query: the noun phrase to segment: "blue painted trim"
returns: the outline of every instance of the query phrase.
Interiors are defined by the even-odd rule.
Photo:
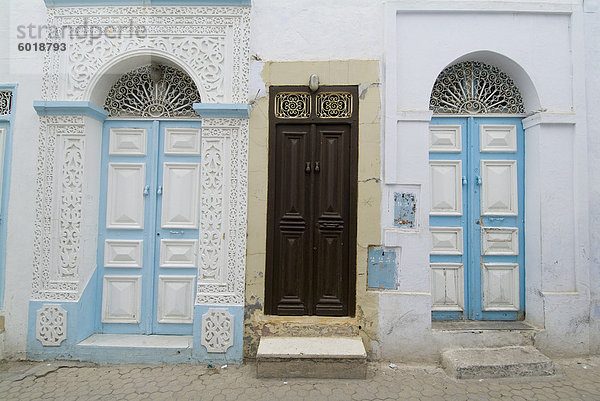
[[[34,101],[33,106],[38,115],[84,115],[95,119],[99,121],[104,121],[108,116],[108,112],[102,108],[90,102],[82,101]]]
[[[88,6],[165,6],[163,5],[172,6],[251,6],[251,0],[45,0],[46,7],[65,7]]]
[[[196,360],[214,364],[230,364],[228,363],[238,364],[242,362],[243,354],[244,306],[220,305],[194,305],[193,342],[193,358]],[[234,319],[233,326],[233,345],[227,349],[226,353],[208,353],[206,347],[201,344],[202,334],[202,316],[207,313],[210,308],[223,309],[227,309]]]
[[[207,118],[220,117],[228,117],[249,118],[249,106],[246,104],[229,104],[207,103],[194,103],[193,106],[194,109],[199,116]]]
[[[17,99],[17,84],[0,84],[0,90],[8,90],[12,91],[11,112],[9,115],[4,115],[0,122],[0,128],[6,128],[6,133],[4,147],[4,153],[2,175],[2,195],[0,199],[0,311],[3,307],[5,290],[6,264],[6,250],[8,209],[10,189],[12,157],[12,145],[13,137],[12,132],[14,124],[16,103]]]

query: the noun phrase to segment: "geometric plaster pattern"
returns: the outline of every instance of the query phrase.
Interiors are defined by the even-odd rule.
[[[225,309],[210,308],[202,317],[201,344],[204,345],[209,353],[225,353],[229,347],[233,346],[233,339],[234,317]]]
[[[84,131],[85,127],[83,117],[79,116],[40,116],[40,130],[38,150],[36,204],[36,214],[34,234],[34,246],[32,299],[64,300],[77,300],[80,252],[80,236],[82,212],[82,181],[84,169],[83,157],[85,144]]]
[[[42,95],[43,100],[88,100],[90,85],[104,67],[135,52],[155,50],[174,57],[187,67],[194,81],[201,84],[200,92],[205,103],[247,103],[247,86],[249,70],[249,7],[169,6],[140,7],[136,6],[120,7],[61,7],[48,9],[48,25],[59,29],[55,35],[49,30],[50,41],[67,43],[67,52],[47,52],[43,70],[44,80]],[[118,25],[122,32],[118,35],[90,37],[92,26],[104,28]],[[75,34],[86,31],[87,35]]]
[[[66,339],[67,323],[67,313],[60,305],[44,304],[38,310],[36,314],[36,338],[40,341],[43,346],[59,346]]]
[[[248,118],[204,118],[202,122],[202,159],[199,253],[200,257],[198,273],[196,304],[216,304],[243,305],[245,274],[247,190],[248,186],[247,170],[248,156]]]

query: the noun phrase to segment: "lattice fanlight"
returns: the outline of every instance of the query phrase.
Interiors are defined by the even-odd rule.
[[[108,93],[104,107],[111,117],[137,117],[160,118],[187,117],[198,117],[193,108],[193,103],[201,102],[196,85],[188,75],[177,69],[168,66],[158,65],[148,65],[126,73],[115,83]]]
[[[510,77],[496,67],[479,62],[466,61],[448,67],[440,73],[434,85],[430,100],[430,110],[437,114],[447,113],[458,114],[500,113],[519,114],[524,113],[523,101],[520,92]]]

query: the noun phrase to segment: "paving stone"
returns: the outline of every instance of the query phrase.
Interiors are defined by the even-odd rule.
[[[287,401],[302,400],[393,400],[398,399],[463,401],[468,400],[600,400],[600,357],[583,359],[555,360],[555,365],[560,373],[551,377],[532,377],[460,380],[447,376],[441,368],[430,366],[403,366],[400,362],[395,370],[388,367],[389,363],[368,363],[368,380],[328,379],[257,379],[254,364],[248,364],[237,366],[229,365],[227,369],[215,371],[207,369],[203,366],[183,365],[158,366],[122,365],[103,365],[62,367],[40,376],[47,363],[9,362],[0,365],[0,400],[87,400],[204,400],[237,400],[250,401],[283,400]]]

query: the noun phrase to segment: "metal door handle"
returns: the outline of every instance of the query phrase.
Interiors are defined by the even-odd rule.
[[[160,195],[162,195],[163,191],[163,187],[161,186],[159,186],[157,190],[157,194]]]
[[[478,185],[482,185],[482,178],[480,176],[476,176],[476,184]]]
[[[462,176],[462,185],[467,185],[468,181],[467,183],[467,178],[466,176]]]
[[[310,162],[306,162],[305,165],[305,171],[306,173],[310,173],[311,171]]]
[[[176,230],[170,230],[170,232],[169,230],[170,234],[184,234],[183,230],[178,231]]]
[[[316,173],[320,172],[320,162],[316,161],[315,163],[314,170]]]
[[[143,190],[143,194],[144,196],[148,196],[149,194],[149,189],[150,189],[149,185],[146,185]]]

